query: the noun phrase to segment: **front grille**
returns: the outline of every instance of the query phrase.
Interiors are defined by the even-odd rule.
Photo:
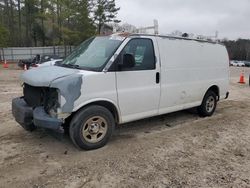
[[[43,105],[45,90],[47,89],[44,87],[37,87],[31,86],[27,84],[24,84],[24,85],[23,89],[24,99],[29,106],[35,107]]]
[[[23,89],[24,99],[29,106],[33,107],[44,106],[45,111],[48,113],[49,113],[50,109],[54,109],[55,112],[57,110],[55,109],[59,106],[58,99],[58,95],[57,90],[56,88],[42,87],[37,87],[31,86],[25,83]]]

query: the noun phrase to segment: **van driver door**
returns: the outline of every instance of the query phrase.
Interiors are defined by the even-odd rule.
[[[148,117],[153,116],[158,114],[159,103],[160,97],[160,67],[157,61],[158,51],[159,50],[153,46],[157,46],[155,38],[131,38],[125,46],[118,57],[117,64],[116,79],[117,79],[116,85],[117,89],[118,101],[119,106],[122,117],[122,123]],[[134,59],[134,67],[124,67],[125,62],[121,61],[126,61],[125,54],[131,54]]]

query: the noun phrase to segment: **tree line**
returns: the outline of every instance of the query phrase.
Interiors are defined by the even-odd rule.
[[[92,35],[100,33],[103,25],[112,22],[120,22],[116,18],[119,9],[116,5],[115,0],[0,0],[0,47],[11,46],[38,46],[61,45],[76,45]]]
[[[235,41],[231,40],[225,40],[221,42],[224,43],[227,49],[231,60],[233,60],[250,61],[250,40],[244,39],[239,39]]]

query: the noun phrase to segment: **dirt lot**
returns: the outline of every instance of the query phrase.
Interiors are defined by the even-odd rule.
[[[30,133],[21,128],[13,119],[11,112],[11,98],[21,95],[21,88],[18,78],[22,70],[4,70],[0,67],[0,177],[0,187],[97,187],[250,187],[250,86],[238,84],[239,74],[242,68],[231,68],[231,95],[229,99],[219,103],[215,116],[208,118],[199,118],[193,111],[186,111],[175,113],[118,126],[112,139],[106,147],[93,151],[80,151],[75,148],[67,136],[60,141],[50,136],[41,130]],[[250,69],[245,68],[247,76],[250,73]]]

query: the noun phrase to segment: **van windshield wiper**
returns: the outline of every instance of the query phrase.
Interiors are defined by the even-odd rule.
[[[71,64],[60,64],[60,66],[65,67],[78,69],[82,69],[81,68],[79,65]]]

